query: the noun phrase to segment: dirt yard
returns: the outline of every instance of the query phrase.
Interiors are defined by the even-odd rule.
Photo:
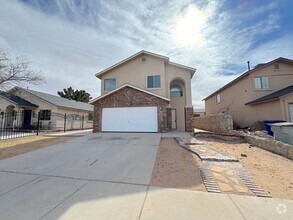
[[[197,138],[200,140],[233,156],[238,158],[239,162],[244,166],[247,171],[251,175],[252,179],[266,191],[270,193],[274,198],[293,199],[293,161],[280,156],[261,149],[257,147],[253,147],[247,143],[220,141],[221,140]],[[245,154],[242,157],[241,154]]]
[[[171,188],[176,188],[201,191],[206,191],[201,178],[200,174],[200,170],[201,160],[197,156],[186,150],[180,147],[178,143],[172,138],[162,138],[158,151],[155,164],[152,175],[151,185],[155,186]]]
[[[6,140],[1,140],[0,143],[0,160],[3,159],[22,154],[52,145],[65,142],[72,139],[76,137],[53,137],[35,136],[31,136],[29,137],[25,137]]]

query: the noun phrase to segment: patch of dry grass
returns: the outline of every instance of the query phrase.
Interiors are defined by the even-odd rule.
[[[29,137],[25,137],[13,139],[8,140],[0,141],[0,160],[3,159],[15,156],[22,154],[42,148],[61,143],[75,138],[77,137],[53,137],[35,136],[31,136]]]
[[[0,140],[0,149],[14,146],[28,143],[43,140],[54,139],[54,137],[35,136],[29,136],[25,137],[21,137],[12,139],[3,140]]]

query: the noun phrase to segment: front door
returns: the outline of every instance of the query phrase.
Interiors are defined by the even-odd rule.
[[[31,118],[32,110],[24,110],[24,123],[23,127],[26,129],[29,129],[31,125]]]
[[[177,129],[177,118],[176,109],[171,109],[171,113],[172,123],[172,129]]]

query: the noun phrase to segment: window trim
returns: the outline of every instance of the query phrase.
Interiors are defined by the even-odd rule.
[[[158,75],[147,75],[146,78],[146,88],[149,90],[155,90],[163,88],[162,87],[162,82],[161,78],[162,78],[160,74],[156,74]],[[159,76],[160,78],[160,87],[148,87],[148,77],[154,77],[155,76]]]
[[[218,93],[216,96],[216,102],[217,104],[221,103],[221,93]],[[219,96],[219,101],[218,99]]]
[[[117,78],[116,77],[114,78],[109,78],[103,79],[103,91],[106,92],[110,92],[116,89],[117,87]],[[112,90],[105,90],[105,84],[106,80],[115,80],[115,88]]]
[[[93,121],[93,113],[88,113],[88,121]],[[91,118],[90,116],[91,114]]]
[[[253,87],[254,91],[262,91],[271,90],[271,80],[270,76],[254,76],[252,80],[253,82]],[[261,78],[263,78],[266,77],[268,78],[269,87],[267,88],[256,88],[255,85],[255,80],[256,78],[260,78],[260,79],[261,83],[261,87],[263,87],[262,84],[262,80]]]
[[[40,120],[45,121],[50,121],[51,119],[51,113],[52,113],[51,109],[41,109],[39,110],[40,116]],[[42,117],[41,111],[46,111],[50,112],[49,117],[49,119],[46,118],[48,117],[43,117],[45,118],[43,120]],[[45,116],[45,114],[43,115]],[[46,116],[48,116],[47,114]]]

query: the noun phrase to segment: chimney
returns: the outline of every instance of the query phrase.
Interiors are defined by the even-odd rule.
[[[250,70],[250,61],[247,61],[248,69],[249,72]]]

